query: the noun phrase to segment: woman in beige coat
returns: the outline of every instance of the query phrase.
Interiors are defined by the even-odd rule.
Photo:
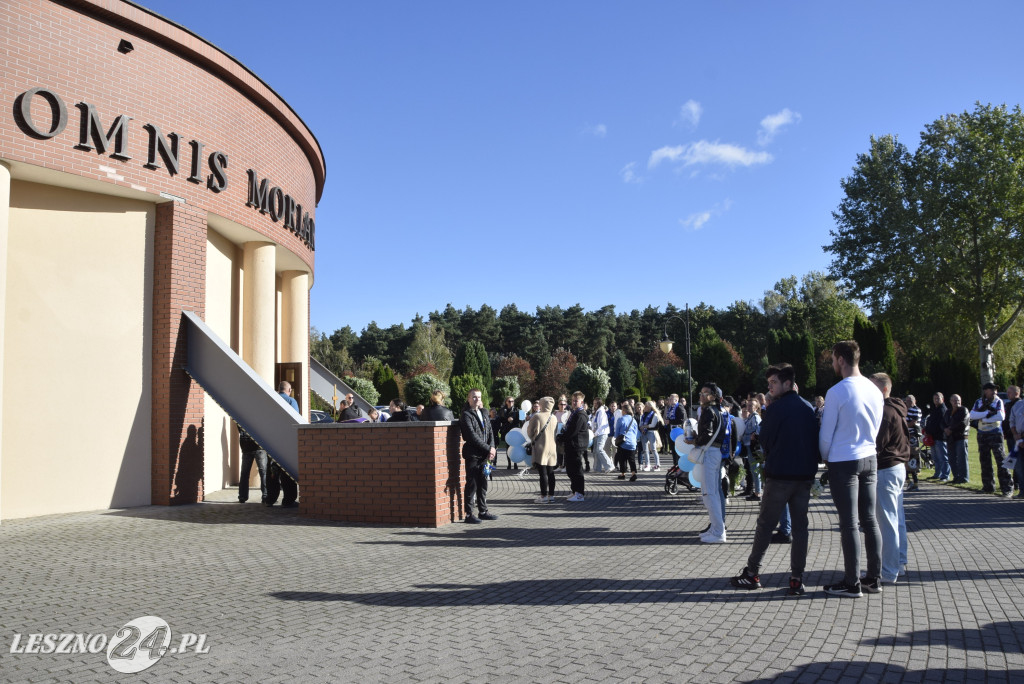
[[[557,455],[555,437],[557,421],[553,418],[552,411],[555,400],[551,397],[544,397],[539,400],[541,411],[531,416],[526,429],[527,437],[532,441],[532,455],[533,463],[539,472],[541,496],[535,501],[539,503],[554,502],[555,482],[555,466],[557,462]]]

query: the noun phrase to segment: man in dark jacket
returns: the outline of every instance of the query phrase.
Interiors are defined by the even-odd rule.
[[[935,473],[930,479],[938,480],[943,482],[948,481],[951,475],[951,470],[945,431],[948,424],[948,411],[944,403],[944,395],[940,392],[936,392],[933,397],[933,408],[928,414],[924,428],[925,434],[930,436],[934,442],[931,451],[935,466]]]
[[[350,392],[345,397],[345,405],[339,412],[338,422],[343,422],[351,420],[355,420],[361,417],[365,417],[365,415],[361,409],[355,404],[354,394]]]
[[[464,441],[462,453],[465,462],[466,480],[464,498],[466,516],[464,522],[474,524],[479,523],[483,520],[496,520],[497,516],[488,512],[486,497],[488,485],[484,465],[496,457],[496,441],[487,410],[483,407],[482,393],[480,389],[473,389],[469,392],[467,403],[463,408],[459,421],[461,434]],[[479,513],[479,518],[473,514],[472,505],[475,500]]]
[[[788,504],[792,520],[791,571],[788,595],[799,596],[805,593],[802,577],[806,562],[808,543],[808,511],[811,487],[817,472],[820,459],[818,443],[818,423],[813,406],[798,395],[794,388],[795,371],[789,363],[770,366],[767,371],[771,402],[765,411],[760,430],[760,442],[765,454],[763,472],[765,481],[752,551],[741,574],[731,579],[733,587],[745,589],[760,589],[759,570],[765,554],[771,542],[771,535],[784,507]]]
[[[572,413],[565,423],[563,431],[556,436],[556,441],[563,444],[565,452],[565,466],[573,494],[567,498],[568,502],[584,502],[584,491],[583,456],[589,446],[589,418],[583,407],[585,397],[582,392],[578,391],[572,394]]]
[[[951,410],[948,417],[947,426],[944,431],[948,448],[950,463],[953,477],[952,484],[963,484],[969,482],[969,471],[967,438],[970,428],[970,420],[969,411],[962,404],[961,397],[954,393],[950,398]]]
[[[882,583],[895,583],[902,569],[907,563],[907,532],[903,501],[903,493],[906,480],[906,464],[910,457],[911,452],[907,422],[907,405],[900,399],[891,397],[892,381],[886,373],[876,373],[869,377],[882,393],[884,400],[881,426],[876,438],[877,462],[876,517],[878,522],[882,540],[881,570],[880,579]]]

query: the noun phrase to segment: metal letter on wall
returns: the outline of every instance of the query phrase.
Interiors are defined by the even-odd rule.
[[[42,87],[37,87],[24,92],[15,99],[14,110],[14,118],[18,125],[26,134],[39,139],[48,139],[60,134],[66,127],[68,118],[66,106],[59,96],[52,91]],[[32,99],[37,95],[41,96],[51,107],[51,122],[49,130],[40,129],[35,123],[31,114]]]
[[[81,112],[81,127],[79,144],[75,148],[91,151],[95,148],[99,154],[104,154],[113,142],[114,150],[110,155],[114,159],[125,160],[132,158],[127,153],[127,124],[132,118],[121,114],[117,117],[107,133],[103,134],[103,127],[96,109],[93,105],[82,102],[76,105]]]

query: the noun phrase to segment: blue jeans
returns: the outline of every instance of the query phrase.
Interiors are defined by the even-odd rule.
[[[708,513],[711,526],[708,534],[717,538],[725,537],[725,517],[724,494],[721,484],[721,467],[722,461],[716,448],[711,446],[706,454],[704,463],[697,467],[701,468],[700,475],[702,501]]]
[[[948,480],[951,475],[950,463],[947,457],[947,443],[942,440],[935,440],[932,450],[932,455],[935,466],[935,475],[938,480]]]
[[[881,571],[880,579],[885,582],[894,582],[899,575],[901,566],[907,562],[907,532],[903,501],[904,486],[906,481],[906,468],[902,463],[892,467],[877,470],[877,489],[876,514],[882,542]]]
[[[968,445],[966,439],[952,441],[947,443],[951,468],[954,479],[960,480],[966,482],[970,481],[968,457]]]
[[[788,503],[782,508],[778,521],[778,530],[781,534],[788,535],[792,534],[792,523],[790,509]]]
[[[882,541],[875,515],[877,482],[877,463],[874,455],[860,460],[832,462],[828,463],[829,473],[829,488],[838,513],[844,564],[844,583],[851,586],[858,584],[860,580],[859,574],[861,549],[858,517],[865,536],[865,546],[868,577],[878,578],[881,570],[881,553]]]

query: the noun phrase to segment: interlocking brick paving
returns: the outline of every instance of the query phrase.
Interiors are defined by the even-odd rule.
[[[293,510],[236,504],[230,489],[201,504],[60,515],[3,522],[0,534],[0,681],[347,682],[727,682],[1024,681],[1024,533],[1024,503],[927,484],[906,496],[911,555],[908,576],[879,595],[853,599],[825,596],[820,586],[838,579],[842,562],[834,508],[828,496],[812,501],[806,597],[786,598],[789,546],[772,545],[766,558],[759,592],[734,591],[727,581],[743,567],[752,539],[758,504],[736,499],[727,507],[728,544],[703,545],[696,538],[706,522],[698,493],[664,494],[662,473],[642,473],[635,484],[606,475],[588,476],[586,502],[565,503],[567,480],[560,476],[561,497],[555,504],[536,504],[537,482],[499,469],[491,486],[491,509],[501,518],[478,525],[455,524],[436,529],[359,526],[306,520]],[[173,646],[184,632],[206,633],[209,653],[168,654],[140,674],[119,674],[98,654],[10,654],[13,634],[81,632],[111,636],[128,621],[146,615],[160,616],[171,626]]]

